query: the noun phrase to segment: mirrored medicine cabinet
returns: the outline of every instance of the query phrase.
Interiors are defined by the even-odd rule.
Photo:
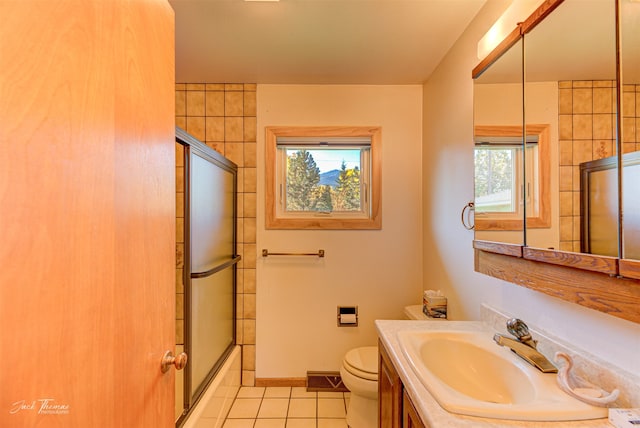
[[[476,270],[629,320],[640,322],[640,156],[640,31],[640,3],[632,0],[556,0],[545,2],[473,70],[474,88],[475,232]]]

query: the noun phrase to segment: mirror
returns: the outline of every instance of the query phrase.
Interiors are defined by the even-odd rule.
[[[622,146],[622,187],[623,233],[622,258],[640,260],[640,30],[640,3],[629,0],[621,0],[620,5],[621,70],[622,88],[622,102],[621,106],[622,120],[621,138]]]
[[[546,0],[499,45],[508,47],[514,38],[522,38],[524,54],[523,105],[519,107],[524,111],[523,166],[526,175],[522,183],[540,193],[531,193],[529,188],[523,193],[526,221],[522,246],[483,241],[474,243],[476,271],[633,322],[640,322],[640,296],[633,292],[640,283],[640,143],[640,57],[640,0]],[[536,199],[545,194],[543,179],[548,176],[551,220],[548,226],[536,226],[532,216],[545,211],[544,202]],[[545,126],[549,131],[548,175],[545,171],[544,149],[532,129]],[[475,78],[498,57],[502,51],[498,48],[476,66],[473,73]],[[478,230],[477,239],[495,239]],[[479,110],[473,119],[490,114]],[[474,95],[481,86],[476,82]],[[530,154],[537,147],[538,152]]]
[[[537,226],[527,223],[526,232],[526,245],[530,247],[613,256],[618,257],[618,195],[616,133],[616,47],[615,2],[610,0],[566,0],[524,36],[525,127],[547,125],[550,131],[548,167],[550,211],[551,222]],[[537,182],[535,175],[543,173],[533,158],[527,165],[528,182]],[[526,197],[526,212],[539,210],[534,197]]]
[[[475,141],[474,158],[474,176],[475,190],[474,207],[475,239],[479,240],[524,245],[522,180],[524,177],[523,166],[522,63],[522,38],[512,46],[478,77],[474,81],[474,137]]]

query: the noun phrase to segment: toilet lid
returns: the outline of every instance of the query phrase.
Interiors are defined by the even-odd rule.
[[[347,352],[344,358],[344,364],[345,368],[354,375],[369,380],[378,380],[378,349],[375,345],[370,347],[362,347],[353,349]]]

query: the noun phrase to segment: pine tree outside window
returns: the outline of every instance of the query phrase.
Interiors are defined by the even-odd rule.
[[[279,156],[285,156],[285,160],[280,161],[286,168],[283,188],[279,189],[282,208],[287,213],[312,212],[325,214],[338,213],[364,213],[367,208],[368,197],[366,190],[366,183],[370,180],[360,180],[362,164],[367,164],[370,147],[356,148],[333,148],[310,149],[303,147],[282,146],[279,150]],[[347,168],[347,159],[349,164]]]
[[[379,229],[381,224],[380,201],[380,127],[266,127],[267,181],[267,218],[266,222],[267,228],[302,229]]]

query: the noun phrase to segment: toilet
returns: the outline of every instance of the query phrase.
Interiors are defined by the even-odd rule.
[[[351,391],[346,420],[349,428],[370,428],[378,426],[378,350],[377,346],[367,346],[352,349],[345,354],[340,371],[343,383]],[[407,319],[420,320],[429,319],[422,312],[422,305],[405,307],[404,314]]]
[[[346,353],[340,371],[341,377],[344,384],[351,392],[348,406],[346,419],[347,423],[350,428],[369,428],[378,426],[378,350],[377,346],[366,346],[352,349]]]

